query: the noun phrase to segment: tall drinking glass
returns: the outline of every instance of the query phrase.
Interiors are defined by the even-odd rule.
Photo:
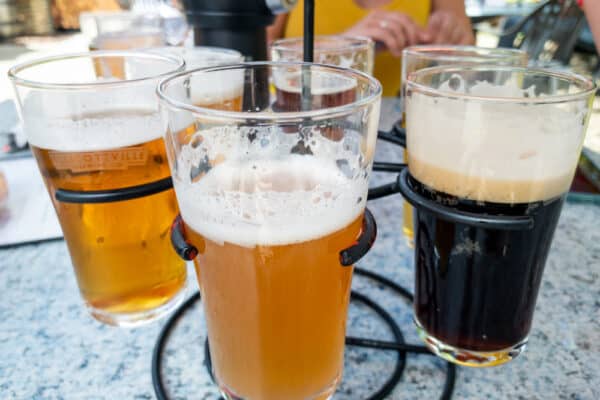
[[[170,46],[150,49],[149,51],[159,54],[170,54],[184,59],[187,70],[233,64],[237,64],[244,61],[244,56],[238,51],[231,49],[217,47],[203,46],[189,47],[191,48]],[[195,105],[205,107],[211,107],[222,108],[224,103],[214,104],[210,103],[212,100],[206,103],[206,93],[202,91],[202,82],[198,83],[194,77],[190,77],[187,87],[188,95]],[[236,110],[241,108],[241,90],[240,93],[229,93],[233,94],[229,99],[228,108]]]
[[[523,50],[499,48],[484,48],[472,46],[427,45],[409,47],[403,50],[402,57],[402,63],[401,82],[405,83],[409,74],[420,69],[444,65],[452,65],[473,66],[477,65],[526,66],[528,61],[527,55]],[[403,232],[410,247],[414,246],[413,214],[411,206],[405,202],[403,206]],[[403,105],[401,122],[403,129],[406,125],[406,116]]]
[[[58,216],[71,257],[80,290],[87,307],[96,319],[112,325],[131,326],[158,318],[176,306],[182,298],[186,280],[185,264],[172,249],[169,239],[169,227],[178,210],[169,179],[170,174],[163,139],[164,129],[159,116],[158,101],[154,92],[160,78],[184,69],[184,62],[176,58],[144,53],[110,51],[74,54],[46,58],[15,66],[8,73],[15,87],[25,131]],[[124,66],[117,76],[112,74],[114,62]]]
[[[244,56],[236,50],[218,47],[206,46],[185,47],[179,46],[167,46],[149,49],[149,51],[159,54],[172,55],[181,58],[185,61],[187,70],[223,65],[240,63],[244,61]]]
[[[374,66],[374,43],[369,37],[333,35],[324,35],[322,36],[316,36],[314,40],[314,61],[318,63],[339,66],[339,67],[350,68],[372,75]],[[271,59],[274,61],[294,61],[298,62],[303,60],[303,37],[276,40],[271,46]]]
[[[469,366],[489,366],[504,363],[519,355],[527,343],[543,271],[563,203],[570,186],[581,151],[595,89],[591,81],[576,75],[514,67],[463,67],[447,66],[420,70],[409,75],[405,91],[409,174],[403,173],[402,192],[415,207],[415,320],[422,338],[431,350],[450,361]]]
[[[180,251],[194,259],[206,316],[211,357],[216,380],[226,399],[329,399],[342,377],[345,326],[353,263],[368,250],[374,238],[374,221],[365,208],[378,124],[381,87],[376,80],[360,72],[320,65],[296,63],[249,63],[181,73],[162,81],[158,91],[168,128],[167,145],[173,179],[183,221],[180,233],[194,251]],[[300,103],[304,104],[302,111],[275,111],[271,106],[275,100],[269,85],[274,75],[281,76],[290,75],[290,85],[299,84]],[[318,102],[319,92],[340,87],[353,87],[355,100],[330,106]],[[185,82],[197,82],[194,92],[211,100],[212,108],[195,106]],[[241,94],[244,103],[233,112],[229,106],[231,93]],[[326,134],[331,127],[343,128],[343,137],[332,141]]]

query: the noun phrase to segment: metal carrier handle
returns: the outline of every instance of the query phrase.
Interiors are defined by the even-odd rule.
[[[369,209],[365,209],[362,228],[360,235],[355,243],[351,246],[341,251],[339,255],[340,262],[342,266],[352,266],[362,258],[371,248],[376,238],[377,228],[375,220]],[[171,242],[175,250],[180,257],[187,261],[193,260],[198,254],[198,249],[185,239],[183,221],[180,214],[175,219],[171,227]]]
[[[378,131],[378,139],[386,141],[400,146],[406,148],[406,133],[405,129],[401,127],[401,121],[397,121],[389,132],[385,131]],[[371,188],[368,193],[368,199],[373,200],[388,196],[399,192],[398,191],[396,179],[394,182]],[[379,162],[375,161],[373,164],[373,171],[397,173],[405,169],[407,165],[403,163]]]
[[[415,192],[409,181],[409,171],[406,169],[399,174],[397,182],[397,186],[400,192],[407,201],[416,208],[423,209],[441,219],[452,222],[480,228],[484,228],[502,230],[528,230],[533,228],[534,224],[533,218],[529,216],[496,216],[473,213],[461,211],[442,205],[434,201],[429,200]]]
[[[171,176],[163,179],[145,184],[127,187],[119,189],[91,191],[77,191],[62,189],[56,189],[55,194],[55,199],[61,202],[83,204],[87,203],[91,204],[115,202],[129,200],[152,195],[171,189],[173,186]]]
[[[401,125],[401,121],[397,121],[389,132],[385,131],[378,131],[378,138],[400,146],[406,148],[406,133],[405,129]]]

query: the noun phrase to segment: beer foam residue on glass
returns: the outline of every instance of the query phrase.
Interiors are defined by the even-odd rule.
[[[206,73],[201,72],[190,75],[189,80],[189,94],[190,100],[195,106],[210,107],[214,107],[225,101],[229,101],[237,97],[241,97],[243,92],[244,78],[244,70],[240,69],[225,70],[213,71]]]
[[[85,94],[80,94],[77,99],[67,96],[45,96],[45,93],[32,93],[23,100],[23,114],[24,127],[30,144],[40,148],[67,152],[104,150],[135,145],[162,137],[164,130],[157,107],[145,107],[133,108],[135,101],[125,102],[123,97],[116,99],[90,92]]]
[[[357,86],[357,82],[354,77],[344,76],[340,74],[331,73],[323,71],[311,71],[310,75],[311,79],[311,91],[312,95],[321,95],[342,92],[353,89]],[[300,93],[302,90],[302,73],[299,71],[285,71],[282,68],[273,70],[273,78],[274,84],[278,89],[293,93]]]
[[[517,81],[511,80],[502,85],[485,82],[478,82],[466,90],[465,83],[459,76],[455,76],[438,87],[444,92],[466,93],[482,97],[523,98],[523,102],[498,102],[468,98],[434,97],[414,91],[410,93],[406,104],[407,122],[407,142],[410,173],[425,185],[446,193],[473,200],[507,203],[540,201],[556,197],[569,189],[583,141],[587,105],[585,99],[566,103],[527,103],[527,98],[538,97],[534,85],[521,90]]]
[[[290,149],[299,141],[296,134],[283,133],[272,127],[272,132],[257,137],[246,146],[240,145],[244,138],[218,128],[202,132],[202,145],[185,145],[178,159],[178,167],[174,182],[182,215],[186,223],[203,236],[218,243],[228,242],[247,247],[259,245],[281,245],[317,239],[347,226],[361,214],[366,204],[368,184],[367,166],[360,166],[360,150],[351,143],[336,142],[323,138],[308,140],[314,155],[291,154]],[[193,173],[203,161],[211,163],[197,179]],[[272,141],[266,145],[265,140]]]

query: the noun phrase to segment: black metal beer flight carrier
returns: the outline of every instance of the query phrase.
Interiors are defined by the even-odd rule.
[[[253,59],[266,59],[266,45],[257,46],[257,43],[265,43],[265,27],[272,23],[275,13],[286,11],[295,4],[295,0],[256,0],[252,1],[230,0],[215,2],[203,0],[183,0],[189,20],[194,27],[196,44],[234,48]],[[394,366],[389,375],[380,387],[364,399],[369,400],[378,400],[387,398],[400,382],[407,364],[407,354],[435,356],[426,346],[406,343],[402,331],[392,315],[370,297],[353,290],[351,290],[351,302],[363,305],[383,321],[393,336],[393,342],[360,337],[346,337],[346,345],[396,353]],[[167,177],[150,183],[112,190],[80,191],[57,189],[54,195],[57,201],[68,203],[102,203],[124,201],[152,195],[171,189],[173,185],[171,178]],[[443,215],[447,214],[454,218],[455,211],[446,213],[443,206],[425,199],[410,188],[406,164],[375,161],[373,167],[374,171],[398,174],[394,182],[369,189],[368,201],[400,193],[412,204]],[[153,352],[151,368],[154,391],[159,400],[169,399],[162,374],[162,369],[165,347],[176,324],[201,298],[198,291],[189,298],[170,316],[158,336]],[[345,266],[353,265],[368,252],[374,242],[376,234],[376,222],[370,211],[366,208],[361,237],[353,246],[340,252],[340,263]],[[410,291],[382,275],[355,266],[354,273],[373,282],[403,298],[410,304],[414,299]],[[304,0],[304,61],[312,62],[314,39],[314,0]],[[197,254],[197,250],[185,242],[182,230],[182,219],[178,216],[171,229],[171,240],[178,254],[186,260],[192,260]],[[390,131],[379,131],[377,138],[405,148],[406,143],[404,130],[398,121]],[[451,400],[456,378],[456,366],[447,361],[444,381],[439,399]],[[204,344],[205,367],[213,380],[208,339]],[[463,216],[464,220],[477,223],[481,216]],[[305,80],[303,90],[311,90]]]
[[[220,46],[234,48],[253,59],[265,59],[266,51],[256,47],[256,43],[265,43],[264,29],[273,21],[274,13],[284,11],[295,4],[295,0],[258,0],[245,2],[233,0],[219,2],[219,6],[206,4],[205,0],[188,0],[184,2],[189,21],[194,25],[196,44]],[[379,304],[367,296],[353,290],[351,294],[351,301],[365,306],[385,323],[393,337],[394,341],[384,341],[358,337],[346,337],[346,345],[396,353],[395,365],[384,383],[374,392],[366,397],[367,400],[377,400],[387,398],[399,383],[406,367],[408,353],[435,356],[425,346],[406,343],[402,331],[391,314]],[[176,324],[190,308],[200,301],[200,293],[196,292],[171,315],[162,329],[155,345],[152,360],[152,378],[155,394],[159,400],[165,400],[169,398],[162,374],[164,350],[171,334]],[[352,266],[369,251],[376,236],[376,222],[370,211],[366,208],[361,237],[353,246],[340,252],[340,263],[345,266]],[[304,0],[304,61],[313,62],[314,30],[314,0]],[[404,298],[408,303],[412,303],[413,297],[411,292],[389,279],[374,272],[355,267],[354,274],[370,280]],[[182,231],[182,222],[180,217],[174,222],[171,232],[171,239],[175,248],[182,258],[192,260],[198,251],[186,242]],[[369,200],[373,200],[401,192],[402,186],[401,176],[407,177],[405,171],[393,182],[369,190]],[[405,146],[405,134],[398,121],[390,131],[378,131],[378,138],[396,145]],[[440,396],[441,400],[451,399],[456,377],[456,366],[447,361],[445,379]],[[373,171],[399,173],[405,170],[406,165],[388,162],[374,162]],[[208,339],[204,344],[205,367],[213,380],[212,369]],[[303,93],[310,90],[310,84],[304,79],[303,86]],[[258,31],[249,43],[246,37],[251,36]],[[242,19],[244,23],[240,25],[233,23]]]

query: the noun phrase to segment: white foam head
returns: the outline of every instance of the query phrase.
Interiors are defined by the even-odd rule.
[[[566,103],[533,103],[499,102],[430,96],[414,90],[406,100],[407,145],[410,173],[421,182],[439,191],[474,200],[506,203],[539,201],[557,196],[567,191],[570,185],[581,149],[585,129],[586,113],[585,101]],[[470,94],[480,96],[503,97],[535,97],[533,86],[523,91],[515,81],[509,81],[503,85],[478,83],[468,90]],[[446,81],[440,88],[445,92],[464,93],[465,88],[459,85],[451,89]]]
[[[244,71],[241,69],[233,69],[229,70],[222,70],[203,73],[197,73],[190,76],[190,101],[197,106],[208,106],[223,103],[242,96],[243,92],[244,76]]]
[[[134,145],[154,140],[162,136],[164,130],[153,94],[134,90],[129,97],[125,92],[118,96],[105,96],[95,91],[60,96],[56,93],[31,91],[22,101],[22,116],[25,132],[31,145],[44,149],[69,152],[80,151],[105,150]],[[152,97],[135,101],[145,94]]]
[[[365,207],[368,187],[368,176],[364,173],[366,168],[359,165],[358,147],[343,143],[315,137],[311,143],[315,156],[291,154],[289,150],[298,142],[296,135],[280,132],[266,132],[252,141],[247,141],[237,128],[227,128],[197,133],[195,142],[201,144],[184,146],[177,161],[177,170],[173,177],[178,200],[183,218],[190,227],[208,239],[219,243],[227,242],[249,247],[260,245],[282,245],[313,240],[335,232],[347,226],[361,214]],[[193,171],[203,160],[209,160],[212,167],[206,174],[195,177]]]

